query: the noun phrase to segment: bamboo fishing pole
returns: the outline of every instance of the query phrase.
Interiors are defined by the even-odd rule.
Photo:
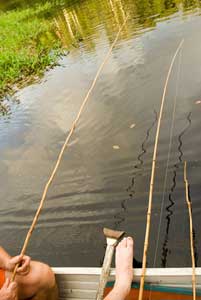
[[[42,209],[49,188],[55,176],[59,166],[65,150],[67,147],[70,139],[74,131],[82,113],[91,93],[101,73],[103,68],[108,60],[112,52],[112,51],[118,40],[123,28],[125,25],[128,19],[129,15],[127,15],[114,40],[105,57],[103,61],[98,69],[93,81],[83,101],[76,117],[72,124],[69,134],[68,134],[59,154],[54,168],[46,184],[37,210],[33,220],[26,237],[20,254],[23,255],[25,254],[27,247],[33,231],[35,227]],[[14,281],[19,264],[17,264],[13,272],[11,280]]]
[[[162,116],[166,93],[169,80],[174,63],[177,56],[183,44],[184,40],[182,40],[179,45],[172,59],[168,72],[165,83],[162,97],[160,110],[158,119],[157,128],[155,139],[155,143],[154,148],[152,163],[151,176],[150,182],[149,197],[147,213],[147,217],[146,228],[144,244],[143,257],[142,272],[141,276],[139,293],[138,300],[142,300],[143,294],[145,277],[146,269],[147,255],[149,240],[150,229],[151,215],[152,207],[153,191],[155,175],[156,160],[157,154],[159,136],[161,123]]]
[[[184,180],[185,186],[186,202],[188,207],[189,219],[190,231],[189,229],[190,239],[191,254],[192,264],[192,282],[193,296],[193,300],[196,300],[196,284],[195,259],[194,249],[193,240],[193,229],[192,212],[192,207],[191,202],[189,198],[189,185],[187,177],[187,164],[185,160],[184,167]]]

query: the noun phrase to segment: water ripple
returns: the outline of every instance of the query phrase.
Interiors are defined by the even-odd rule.
[[[183,143],[183,140],[182,142],[183,137],[190,127],[191,125],[191,112],[187,115],[186,119],[188,123],[178,136],[178,163],[174,164],[172,181],[172,185],[170,189],[170,191],[168,195],[168,200],[169,204],[165,207],[167,212],[165,219],[166,219],[166,225],[164,241],[162,247],[161,262],[161,266],[165,268],[167,264],[168,254],[169,252],[170,254],[170,250],[168,246],[169,236],[170,227],[171,223],[171,219],[174,213],[174,212],[173,208],[175,203],[173,195],[177,184],[177,173],[180,165],[184,166],[183,165],[182,163],[183,153],[182,147]]]

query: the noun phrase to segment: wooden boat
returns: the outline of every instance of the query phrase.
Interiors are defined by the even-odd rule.
[[[146,274],[143,300],[183,300],[192,299],[192,268],[147,268]],[[66,300],[93,299],[95,300],[99,279],[101,272],[101,268],[53,268],[58,283],[60,295],[60,300]],[[134,279],[131,292],[127,299],[128,300],[133,300],[137,299],[141,272],[141,268],[134,270]],[[196,268],[196,290],[197,300],[201,300],[201,268]],[[111,269],[111,274],[105,291],[105,295],[111,290],[114,283],[115,275],[115,269]]]

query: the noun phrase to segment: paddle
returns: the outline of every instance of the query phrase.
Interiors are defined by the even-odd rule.
[[[115,247],[117,244],[119,239],[122,238],[125,233],[124,231],[117,231],[106,228],[104,228],[103,231],[106,238],[107,244],[103,265],[98,288],[96,296],[96,300],[102,300],[103,298],[104,291],[109,275],[112,259]]]

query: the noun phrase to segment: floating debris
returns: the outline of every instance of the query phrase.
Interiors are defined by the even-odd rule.
[[[117,145],[113,145],[113,149],[117,150],[121,148]]]
[[[198,100],[194,103],[197,104],[201,104],[201,100]]]
[[[134,128],[136,125],[135,123],[134,123],[130,125],[130,129]]]

